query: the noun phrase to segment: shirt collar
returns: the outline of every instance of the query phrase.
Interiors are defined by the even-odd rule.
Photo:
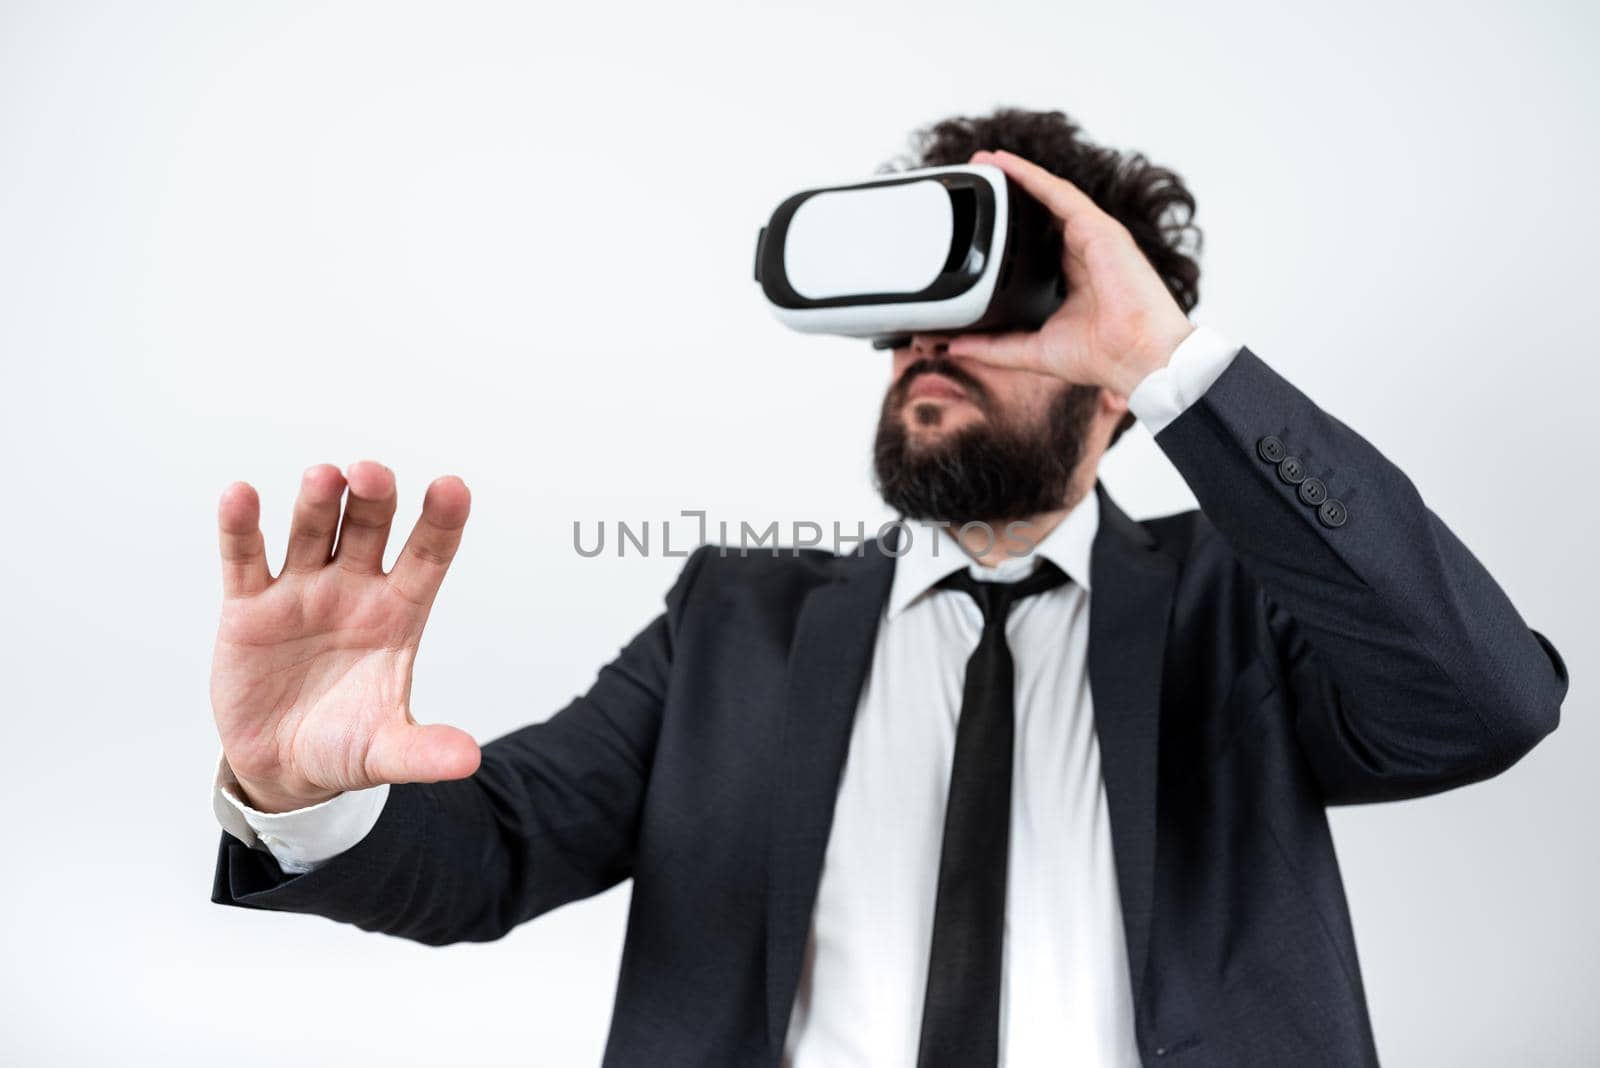
[[[981,564],[967,554],[948,531],[935,524],[905,521],[900,536],[904,552],[896,560],[888,606],[888,617],[895,617],[946,576],[964,567],[978,580],[1013,581],[1033,572],[1042,558],[1050,560],[1083,589],[1088,590],[1091,552],[1099,521],[1098,494],[1092,490],[1075,505],[1059,524],[1025,555],[1003,559],[992,567]]]

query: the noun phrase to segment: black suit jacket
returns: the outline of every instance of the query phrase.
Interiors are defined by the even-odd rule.
[[[1376,1062],[1358,961],[1324,806],[1415,797],[1487,778],[1510,766],[1556,725],[1568,682],[1564,664],[1391,462],[1244,348],[1213,386],[1155,439],[1192,487],[1201,510],[1135,523],[1101,493],[1102,522],[1092,551],[1089,669],[1142,1053],[1147,1063],[1179,1065],[1350,1065]],[[667,596],[665,610],[600,671],[592,689],[553,717],[487,744],[480,769],[469,781],[394,787],[379,822],[361,843],[307,875],[285,876],[270,857],[223,834],[212,898],[219,903],[305,912],[432,944],[496,938],[527,919],[632,878],[632,901],[605,1062],[617,1067],[779,1064],[843,759],[893,570],[893,555],[875,541],[856,554],[695,551]],[[1327,526],[1258,447],[1275,436],[1348,508],[1343,525]]]

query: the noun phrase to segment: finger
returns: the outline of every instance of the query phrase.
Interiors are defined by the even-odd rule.
[[[973,154],[972,162],[987,163],[1000,167],[1046,207],[1057,224],[1062,254],[1062,264],[1069,294],[1082,289],[1088,284],[1088,268],[1082,249],[1088,238],[1095,233],[1111,233],[1121,224],[1102,209],[1072,183],[1022,158],[1007,152],[981,151]]]
[[[1014,368],[1037,369],[1042,361],[1041,336],[1038,331],[1012,331],[1001,333],[981,333],[960,335],[948,341],[947,352],[954,357],[969,357],[994,366]]]
[[[479,746],[469,734],[457,728],[441,724],[421,725],[407,722],[392,724],[380,729],[372,740],[368,751],[367,772],[378,783],[436,782],[467,778],[476,771],[482,758]]]
[[[319,464],[305,470],[295,506],[286,553],[284,572],[304,571],[324,567],[330,559],[339,522],[340,502],[346,483],[343,475],[335,465]]]
[[[972,162],[989,163],[999,167],[1036,199],[1045,205],[1057,219],[1073,227],[1100,228],[1115,220],[1101,209],[1091,198],[1074,184],[1026,159],[1004,150],[974,154]]]
[[[390,583],[407,601],[424,606],[431,604],[460,543],[464,526],[470,510],[470,492],[462,480],[454,476],[446,476],[431,483],[424,497],[422,513],[390,573]]]
[[[381,571],[383,556],[396,506],[396,489],[394,475],[387,467],[372,461],[361,461],[350,466],[345,475],[349,491],[334,558],[343,567],[353,572],[374,573]]]
[[[259,528],[259,498],[253,487],[244,482],[234,482],[224,490],[219,503],[218,520],[224,596],[229,598],[250,596],[263,590],[271,580],[264,550],[264,541]]]

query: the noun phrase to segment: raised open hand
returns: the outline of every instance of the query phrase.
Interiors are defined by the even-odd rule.
[[[451,475],[435,480],[427,490],[421,515],[391,571],[383,572],[382,559],[397,505],[394,473],[376,462],[358,462],[344,474],[330,464],[307,469],[296,501],[284,566],[276,579],[270,574],[259,527],[259,497],[248,483],[233,483],[218,506],[224,597],[211,677],[212,704],[226,757],[252,807],[280,812],[313,804],[342,792],[387,783],[439,781],[467,777],[479,766],[479,748],[470,735],[452,726],[416,724],[409,707],[413,662],[431,606],[460,541],[471,503],[466,484]]]

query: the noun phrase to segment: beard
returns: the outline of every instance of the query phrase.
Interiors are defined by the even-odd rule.
[[[1028,423],[1003,418],[978,380],[951,362],[936,357],[918,361],[907,368],[885,397],[874,445],[875,480],[882,499],[905,518],[950,523],[1018,521],[1062,508],[1066,501],[1074,474],[1084,453],[1087,434],[1098,399],[1099,387],[1066,383],[1051,400],[1043,419]],[[907,431],[904,410],[906,391],[917,376],[934,370],[959,384],[986,418],[937,440],[916,442]],[[921,402],[914,405],[910,416],[923,425],[933,426],[944,416],[940,404]]]

